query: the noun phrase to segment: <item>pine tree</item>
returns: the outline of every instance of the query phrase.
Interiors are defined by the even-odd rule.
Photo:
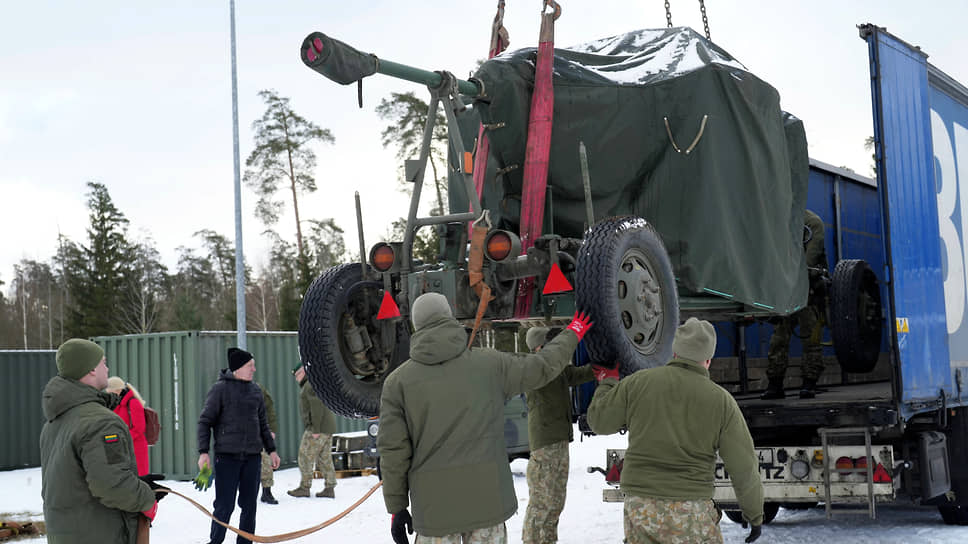
[[[268,228],[276,224],[285,204],[275,196],[280,189],[288,188],[292,201],[292,208],[295,216],[297,257],[302,291],[307,288],[312,279],[309,262],[309,256],[305,250],[300,217],[299,195],[317,191],[315,178],[316,156],[311,146],[316,143],[334,143],[335,139],[328,129],[321,128],[293,111],[288,98],[280,97],[275,91],[263,90],[258,93],[266,104],[266,110],[261,119],[253,121],[255,147],[246,160],[245,184],[256,192],[259,198],[256,207],[256,214]]]
[[[63,266],[70,270],[67,279],[70,303],[65,326],[70,336],[81,337],[116,334],[122,331],[121,323],[116,314],[132,268],[133,256],[132,248],[126,238],[129,221],[114,204],[105,185],[95,182],[88,182],[88,206],[89,212],[88,245],[67,249]]]

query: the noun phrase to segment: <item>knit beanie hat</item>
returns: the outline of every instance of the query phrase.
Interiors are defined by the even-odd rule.
[[[227,353],[229,366],[230,371],[234,372],[246,364],[254,358],[250,352],[234,347],[229,348]]]
[[[95,368],[104,356],[104,351],[99,345],[86,339],[72,338],[63,343],[58,349],[56,356],[56,365],[60,376],[71,379],[78,380]]]
[[[673,343],[673,351],[678,358],[690,360],[696,362],[703,362],[713,357],[716,345],[716,331],[710,322],[692,317],[677,329]]]
[[[535,327],[528,329],[526,336],[526,343],[530,351],[534,351],[538,347],[543,345],[546,341],[547,335],[550,329],[546,327]]]
[[[448,317],[452,318],[453,314],[448,300],[442,294],[431,292],[420,295],[414,302],[411,311],[411,317],[415,330],[419,330],[431,322],[443,317]]]

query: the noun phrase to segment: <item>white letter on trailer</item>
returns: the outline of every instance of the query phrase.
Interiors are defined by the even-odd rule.
[[[937,198],[939,221],[939,232],[947,262],[947,269],[944,280],[944,287],[947,329],[949,335],[959,329],[963,319],[965,304],[965,280],[961,241],[953,218],[958,196],[957,174],[951,138],[943,121],[936,111],[931,110],[932,135],[934,156],[936,160],[935,180],[938,191]],[[963,199],[961,207],[962,233],[968,226],[968,213],[966,213],[966,203]],[[962,198],[968,197],[968,191],[961,191]]]

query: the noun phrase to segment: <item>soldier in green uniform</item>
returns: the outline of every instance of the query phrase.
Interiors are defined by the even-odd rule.
[[[753,441],[737,403],[729,393],[709,379],[708,369],[716,346],[715,328],[708,322],[690,318],[676,332],[673,344],[674,357],[666,366],[638,371],[620,381],[617,368],[595,367],[599,383],[588,410],[588,423],[597,434],[612,434],[627,426],[630,439],[621,475],[621,488],[625,495],[624,516],[625,542],[629,544],[666,543],[723,542],[718,524],[720,515],[712,500],[717,451],[723,460],[744,517],[752,526],[747,543],[759,538],[763,516],[763,491]]]
[[[801,363],[802,382],[799,396],[804,399],[814,398],[816,394],[816,384],[823,371],[824,365],[821,343],[822,328],[820,318],[823,311],[823,287],[819,283],[827,264],[824,243],[824,224],[820,217],[810,210],[806,210],[804,222],[805,226],[804,247],[806,264],[810,281],[810,292],[807,305],[796,313],[782,318],[775,328],[769,344],[767,376],[769,381],[768,388],[760,397],[765,400],[785,398],[784,379],[789,362],[789,345],[795,322],[798,326],[803,348]]]
[[[286,492],[293,497],[310,497],[315,465],[318,460],[322,461],[322,470],[326,487],[315,495],[318,497],[335,498],[334,488],[336,484],[335,472],[332,460],[332,436],[336,430],[335,415],[325,407],[314,391],[306,375],[301,363],[292,372],[300,388],[300,414],[305,427],[299,448],[298,460],[301,476],[300,486]]]
[[[46,419],[40,438],[43,509],[48,542],[52,544],[98,544],[103,543],[136,544],[140,513],[152,519],[157,508],[155,484],[148,482],[163,476],[148,474],[139,479],[132,441],[127,426],[112,410],[120,398],[101,390],[107,387],[108,369],[103,349],[95,343],[82,339],[70,339],[60,346],[56,355],[58,374],[49,381],[43,390],[43,408]],[[158,491],[159,499],[165,494]]]
[[[273,463],[267,452],[263,449],[261,456],[261,478],[262,492],[260,500],[265,503],[274,505],[279,503],[272,494],[271,489],[274,484],[273,473],[274,475]],[[266,388],[257,382],[257,384],[262,393],[264,401],[268,423],[273,439],[275,441],[278,430],[278,422],[276,413],[274,409],[274,401]]]
[[[580,367],[569,365],[557,377],[545,386],[527,393],[528,415],[528,430],[530,453],[526,473],[529,492],[529,498],[523,525],[522,538],[523,544],[551,544],[557,542],[557,529],[559,518],[565,504],[569,465],[569,444],[573,439],[571,400],[568,388],[596,379],[591,365]],[[538,352],[549,338],[550,329],[543,327],[535,327],[528,330],[526,337],[527,346],[534,352]]]
[[[415,300],[410,314],[415,330],[411,339],[410,358],[388,375],[382,391],[378,443],[383,481],[384,502],[391,517],[391,535],[396,544],[409,543],[406,534],[416,529],[418,544],[503,544],[507,542],[506,521],[518,509],[504,441],[504,398],[542,387],[561,373],[582,336],[592,326],[584,315],[577,315],[566,329],[537,353],[524,355],[468,347],[468,334],[456,319],[446,298],[438,293],[425,293]],[[413,517],[407,508],[412,504]]]

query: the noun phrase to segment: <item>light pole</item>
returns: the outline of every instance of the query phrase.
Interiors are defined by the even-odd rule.
[[[237,340],[238,347],[244,350],[247,346],[246,337],[245,283],[244,272],[244,262],[242,228],[240,167],[239,140],[238,103],[236,52],[235,9],[235,0],[230,0],[231,40],[231,64],[232,98],[233,144],[234,178],[235,220],[236,290]]]

